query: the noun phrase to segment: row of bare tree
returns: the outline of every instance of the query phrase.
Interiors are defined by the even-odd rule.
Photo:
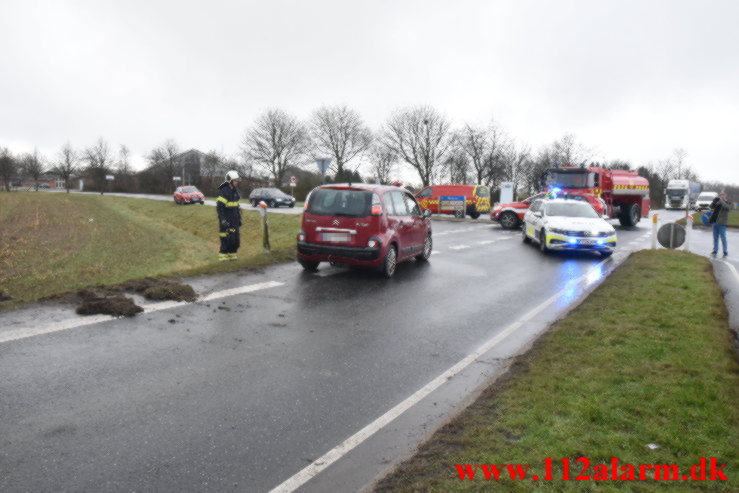
[[[357,111],[344,104],[318,108],[306,122],[280,109],[270,109],[258,116],[245,132],[238,158],[230,158],[215,151],[209,151],[201,161],[198,180],[218,180],[227,169],[236,169],[246,177],[264,177],[277,186],[285,184],[287,174],[301,168],[307,169],[315,157],[331,157],[331,172],[336,180],[355,179],[358,168],[370,174],[370,180],[387,183],[398,177],[402,168],[411,169],[417,174],[422,186],[442,182],[486,184],[495,189],[501,181],[512,181],[518,196],[539,190],[541,172],[556,163],[567,164],[585,163],[617,168],[632,168],[629,163],[618,160],[596,163],[593,158],[594,152],[583,145],[572,135],[566,135],[533,153],[530,146],[511,137],[495,122],[482,126],[466,124],[454,130],[449,119],[429,105],[398,109],[376,130],[371,130]],[[71,176],[85,176],[93,180],[97,189],[103,192],[107,187],[106,175],[115,173],[119,178],[115,185],[121,188],[123,179],[134,183],[126,191],[169,192],[174,186],[173,177],[181,174],[180,149],[172,138],[154,148],[147,156],[148,164],[145,170],[135,173],[130,169],[128,149],[123,145],[115,154],[102,138],[93,145],[78,152],[66,143],[55,159],[48,162],[36,152],[16,157],[0,148],[0,176],[7,188],[16,170],[36,180],[47,170],[69,184]],[[651,180],[655,202],[662,200],[664,187],[671,178],[695,178],[695,174],[686,163],[686,152],[678,148],[669,158],[641,166],[638,170]]]

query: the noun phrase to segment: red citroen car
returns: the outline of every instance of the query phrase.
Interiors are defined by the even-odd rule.
[[[333,184],[318,187],[311,191],[305,203],[301,229],[297,239],[298,260],[305,270],[315,271],[320,262],[327,262],[378,268],[386,278],[392,277],[399,262],[415,258],[420,261],[428,261],[432,250],[432,236],[428,210],[422,211],[414,197],[408,190],[399,187],[364,184]]]
[[[176,189],[174,193],[174,202],[177,204],[200,203],[201,205],[204,204],[204,197],[203,193],[199,191],[196,187],[192,186],[181,186]]]

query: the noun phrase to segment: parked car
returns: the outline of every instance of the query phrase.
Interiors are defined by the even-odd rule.
[[[198,190],[195,186],[180,186],[175,190],[174,195],[174,202],[177,204],[182,204],[197,203],[204,204],[204,194]]]
[[[525,243],[532,241],[537,242],[542,252],[550,250],[585,250],[598,252],[605,257],[611,256],[616,247],[617,239],[614,227],[601,217],[589,204],[582,201],[561,199],[537,199],[525,214],[522,229],[522,238]]]
[[[39,188],[46,189],[50,189],[51,187],[51,185],[47,183],[42,183],[38,185]]]
[[[429,209],[422,210],[411,193],[401,187],[364,184],[333,184],[317,187],[311,192],[306,200],[301,229],[297,238],[298,261],[307,271],[316,271],[320,262],[327,262],[378,268],[386,278],[392,277],[399,262],[415,258],[420,261],[426,261],[430,258],[432,249],[432,236]]]
[[[277,188],[257,188],[252,191],[249,197],[250,202],[253,206],[257,206],[262,200],[266,203],[268,207],[273,208],[282,206],[286,206],[291,208],[294,207],[296,201],[294,197],[287,194]]]
[[[490,211],[490,192],[489,187],[481,185],[432,185],[422,189],[416,194],[416,198],[421,207],[425,209],[429,209],[432,213],[443,213],[454,214],[459,217],[465,215],[469,215],[472,219],[477,219],[482,213],[486,213]],[[465,203],[465,210],[459,212],[449,209],[442,210],[441,197],[464,197]]]
[[[548,192],[542,192],[519,202],[500,204],[494,207],[490,214],[491,220],[499,223],[503,229],[514,229],[518,227],[522,224],[524,216],[533,202],[538,199],[542,199],[548,197]],[[556,196],[589,203],[597,213],[602,216],[608,211],[604,200],[590,193],[567,191]]]

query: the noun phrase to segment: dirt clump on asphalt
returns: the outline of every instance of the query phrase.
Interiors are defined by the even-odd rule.
[[[164,279],[144,278],[144,279],[128,281],[120,285],[123,290],[135,292],[145,297],[146,299],[159,301],[164,300],[185,301],[192,302],[197,299],[197,295],[191,286],[177,281]]]
[[[144,310],[143,308],[135,304],[132,298],[127,297],[120,294],[115,294],[111,296],[104,294],[100,295],[94,291],[89,289],[82,289],[76,293],[81,301],[75,312],[81,315],[108,314],[106,315],[131,317]]]

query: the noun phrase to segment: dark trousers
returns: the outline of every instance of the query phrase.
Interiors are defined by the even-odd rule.
[[[240,246],[240,233],[239,228],[225,228],[221,227],[220,234],[221,247],[220,248],[220,254],[227,254],[236,253]]]

